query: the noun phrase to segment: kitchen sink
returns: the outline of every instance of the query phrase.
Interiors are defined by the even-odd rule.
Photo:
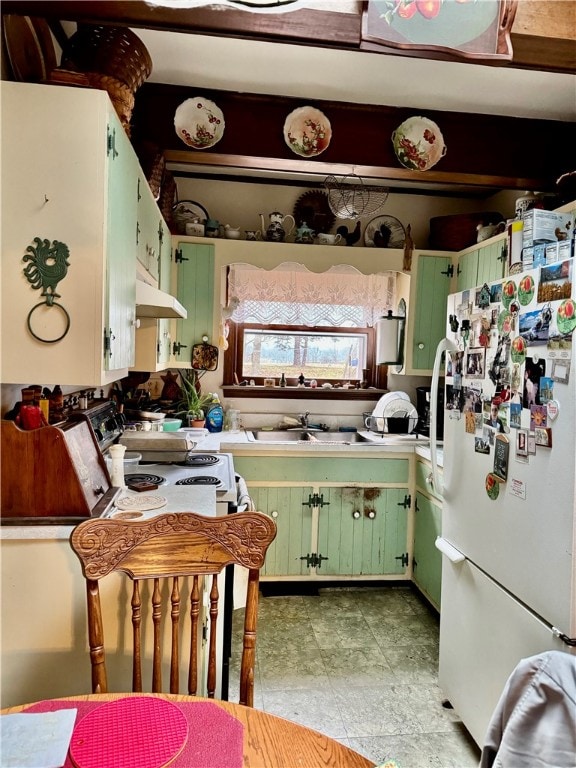
[[[290,430],[256,430],[247,432],[249,439],[260,442],[283,442],[287,443],[298,442],[342,443],[346,444],[357,443],[369,444],[371,442],[365,439],[362,435],[356,432],[324,431]]]

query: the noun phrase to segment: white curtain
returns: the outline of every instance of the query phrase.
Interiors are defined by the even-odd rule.
[[[366,275],[349,265],[337,265],[322,273],[313,272],[303,265],[291,262],[282,264],[270,271],[248,264],[230,264],[228,283],[228,301],[231,319],[237,322],[246,323],[314,326],[355,327],[373,326],[377,320],[395,306],[396,272],[388,272]]]

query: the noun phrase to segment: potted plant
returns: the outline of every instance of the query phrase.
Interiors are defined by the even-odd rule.
[[[212,393],[201,394],[196,373],[189,371],[180,371],[182,383],[182,408],[186,415],[189,425],[195,427],[203,427],[205,423],[205,408],[212,400]]]

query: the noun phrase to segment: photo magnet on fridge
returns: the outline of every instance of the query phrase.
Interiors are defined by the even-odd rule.
[[[510,445],[508,439],[505,435],[497,434],[495,438],[494,457],[494,462],[493,473],[500,481],[504,482],[507,480],[509,459],[509,451]]]

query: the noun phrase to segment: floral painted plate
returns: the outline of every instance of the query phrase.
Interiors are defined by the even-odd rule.
[[[225,125],[223,113],[215,103],[202,97],[190,98],[181,103],[176,110],[174,118],[175,130],[180,139],[189,147],[200,150],[210,148],[220,141],[224,133]]]
[[[326,150],[331,140],[332,130],[328,118],[319,110],[309,106],[296,109],[287,116],[284,126],[284,138],[286,143],[295,154],[305,157],[317,156]]]
[[[438,163],[441,158],[446,154],[446,148],[442,134],[437,124],[428,118],[418,116],[407,119],[392,133],[392,140],[395,153],[398,160],[405,167],[412,170],[424,171],[428,170]]]

